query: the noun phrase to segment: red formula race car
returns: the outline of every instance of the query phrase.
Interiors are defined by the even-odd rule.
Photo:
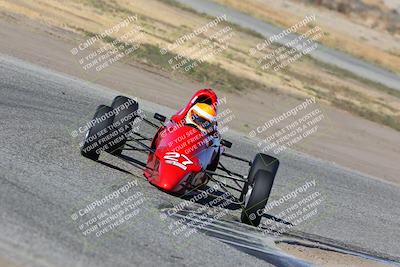
[[[173,194],[184,194],[189,191],[204,191],[205,185],[211,181],[219,186],[220,190],[229,193],[231,202],[242,208],[241,222],[255,226],[259,225],[266,204],[268,199],[279,164],[277,159],[268,155],[257,153],[253,161],[251,161],[226,152],[233,144],[223,139],[218,130],[217,114],[218,102],[216,94],[210,89],[202,89],[195,93],[186,106],[168,120],[162,115],[155,113],[153,118],[159,122],[149,120],[136,101],[124,96],[118,96],[113,100],[111,107],[103,105],[98,107],[93,119],[87,125],[88,130],[81,148],[81,154],[89,159],[98,160],[100,153],[104,151],[125,159],[129,158],[136,166],[143,169],[144,175],[151,184],[166,192]],[[246,176],[228,169],[220,161],[223,157],[242,162],[250,167]],[[126,150],[147,153],[147,162],[145,163],[122,154]],[[142,123],[146,124],[156,129],[155,133],[152,138],[139,130]]]

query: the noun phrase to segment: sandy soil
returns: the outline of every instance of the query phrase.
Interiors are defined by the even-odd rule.
[[[14,262],[16,261],[12,261],[9,259],[7,259],[0,257],[0,266],[3,267],[21,267],[26,266],[20,263]]]
[[[192,95],[195,90],[210,86],[176,78],[167,74],[143,65],[116,63],[104,70],[98,75],[85,72],[70,52],[71,48],[75,46],[79,37],[70,32],[45,26],[18,16],[4,16],[0,16],[0,35],[3,39],[0,43],[0,52],[26,60],[42,66],[62,72],[112,88],[116,90],[177,109]],[[400,133],[392,129],[354,116],[348,113],[321,103],[319,104],[326,118],[321,122],[319,132],[292,148],[326,160],[332,161],[340,165],[354,169],[394,184],[400,185],[400,168],[398,161],[400,154]],[[236,117],[228,126],[234,129],[247,133],[252,129],[264,123],[267,119],[278,115],[299,104],[299,100],[285,95],[263,91],[249,91],[238,93],[229,93],[217,91],[220,97],[226,97],[228,105]],[[141,90],[141,84],[150,84],[153,90]],[[278,129],[272,127],[271,132]]]
[[[257,17],[284,27],[289,27],[293,25],[309,14],[316,14],[317,18],[315,24],[320,26],[327,33],[321,41],[328,46],[347,52],[351,54],[382,66],[396,72],[400,72],[400,57],[396,54],[400,47],[399,37],[380,30],[372,29],[368,26],[359,24],[343,14],[329,10],[310,5],[305,5],[297,1],[288,0],[282,1],[260,0],[237,1],[235,0],[213,0],[219,3],[229,6],[253,15]]]
[[[292,255],[305,260],[313,263],[318,266],[325,267],[345,267],[349,266],[356,267],[382,267],[393,266],[379,262],[358,257],[345,254],[335,252],[327,251],[315,248],[306,248],[308,247],[290,245],[281,243],[278,246],[285,251]]]

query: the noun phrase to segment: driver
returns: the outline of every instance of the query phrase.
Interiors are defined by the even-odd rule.
[[[216,130],[216,109],[211,105],[203,103],[197,103],[191,107],[186,116],[185,120],[187,124],[190,124],[195,126],[200,130],[205,133],[209,134],[215,130]]]

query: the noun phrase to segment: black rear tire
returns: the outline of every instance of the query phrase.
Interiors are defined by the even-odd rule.
[[[245,184],[242,190],[239,200],[243,201],[244,197],[247,193],[248,189],[248,186],[253,184],[254,178],[256,173],[260,170],[265,170],[270,172],[275,175],[279,166],[279,160],[273,157],[262,153],[258,153],[255,157],[252,163],[252,165],[249,171],[248,178],[248,183]]]
[[[93,118],[94,124],[89,129],[85,137],[84,142],[81,148],[81,155],[92,160],[97,161],[99,157],[101,151],[105,149],[107,143],[100,144],[99,140],[104,136],[110,132],[109,128],[112,124],[114,119],[113,115],[106,116],[107,113],[112,115],[112,108],[108,106],[104,105],[100,105],[97,109]],[[105,128],[107,133],[104,135]]]
[[[263,210],[267,203],[273,184],[275,174],[265,170],[258,170],[254,177],[253,183],[250,188],[251,190],[250,195],[247,202],[241,214],[241,222],[250,225],[257,227],[260,223],[263,214]]]
[[[113,122],[113,127],[119,131],[118,135],[113,139],[113,144],[107,151],[116,156],[120,156],[125,145],[128,133],[132,130],[132,124],[134,120],[137,116],[138,107],[138,103],[134,100],[130,98],[123,96],[118,96],[114,98],[111,106],[113,109],[115,114]]]

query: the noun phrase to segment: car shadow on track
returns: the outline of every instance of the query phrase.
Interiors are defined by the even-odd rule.
[[[224,199],[223,196],[227,193],[219,190],[211,190],[211,187],[207,185],[204,185],[196,191],[191,191],[189,193],[182,195],[172,194],[174,195],[188,201],[194,199],[194,202],[201,205],[206,205],[210,207],[217,207],[221,205],[221,201],[216,201],[218,197],[222,197],[222,203]],[[146,163],[137,159],[122,154],[117,158],[121,159],[139,169],[143,171],[146,169]],[[293,224],[282,219],[269,214],[264,214],[263,217],[274,221],[280,223],[287,225],[291,225]],[[109,163],[100,160],[97,162],[106,166],[125,173],[134,175],[127,170],[121,168]],[[238,210],[243,208],[242,204],[234,203],[229,203],[228,205],[224,205],[224,208],[230,210]],[[208,192],[213,191],[212,195],[207,193],[206,197],[200,197],[201,194],[205,194],[202,192]]]
[[[208,192],[210,190],[210,186],[204,185],[200,192],[192,192],[183,196],[181,196],[182,199],[189,200],[196,199],[195,203],[197,203],[202,205],[206,205],[210,207],[216,207],[220,206],[223,201],[214,201],[219,197],[221,197],[226,194],[225,192],[218,190],[213,192],[213,195],[208,194],[207,197],[202,197],[196,198],[196,195],[201,195],[203,191],[204,192]],[[269,214],[264,214],[263,217],[274,221],[280,223],[293,226],[293,224],[280,218],[274,216]],[[224,206],[225,209],[232,210],[238,210],[243,208],[244,207],[240,204],[235,203],[231,203],[228,205]]]
[[[114,169],[127,174],[131,174],[133,175],[132,173],[126,170],[121,168],[109,163],[105,162],[101,160],[98,160],[97,163],[99,163],[110,168]]]
[[[143,171],[146,169],[146,163],[142,161],[136,159],[126,155],[124,155],[123,154],[119,156],[119,158],[130,164],[139,169]]]

